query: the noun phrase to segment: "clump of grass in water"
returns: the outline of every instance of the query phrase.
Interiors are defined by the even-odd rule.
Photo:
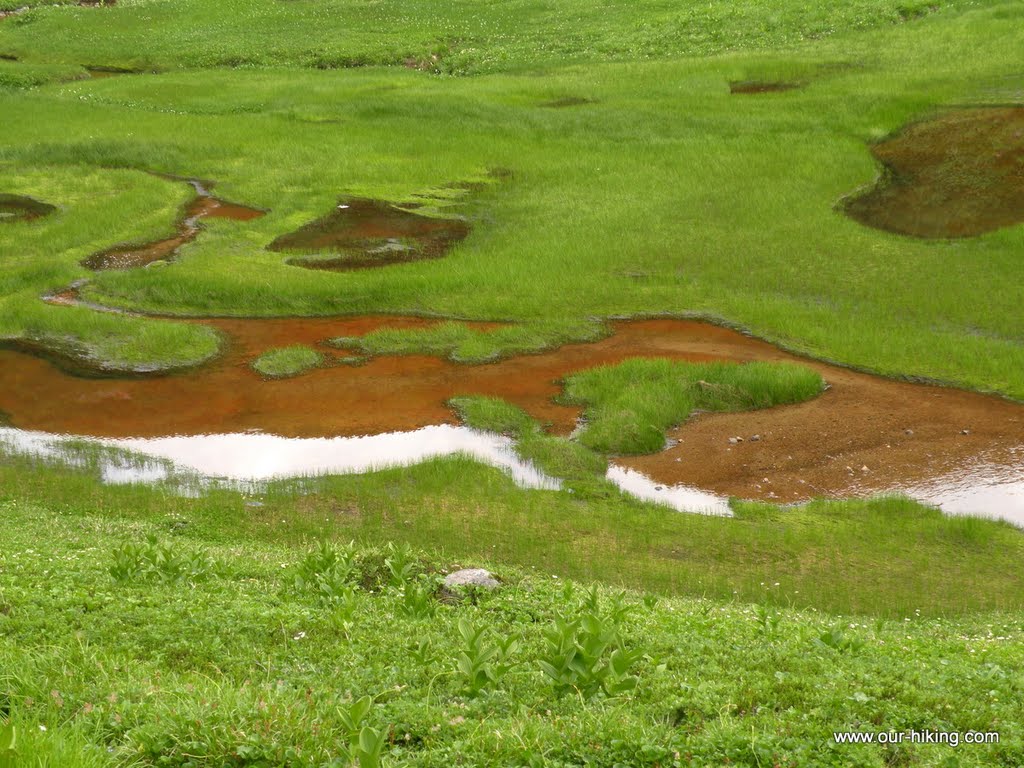
[[[606,486],[602,479],[607,469],[607,462],[603,457],[589,448],[576,442],[544,433],[540,425],[523,410],[499,398],[476,396],[462,396],[447,401],[464,423],[473,428],[509,435],[516,440],[516,451],[524,459],[532,463],[550,475],[564,480],[569,488],[578,493],[593,494]]]
[[[299,345],[288,347],[278,348],[267,351],[254,360],[251,365],[254,370],[266,378],[285,378],[295,376],[303,373],[322,364],[323,356],[315,350],[304,346]]]
[[[601,366],[571,376],[565,380],[564,402],[584,406],[587,425],[579,440],[584,446],[601,453],[636,454],[657,452],[664,447],[666,430],[684,421],[695,411],[742,411],[800,402],[812,398],[824,390],[824,382],[820,375],[806,367],[785,363],[690,363],[659,359],[633,359],[614,365]]]

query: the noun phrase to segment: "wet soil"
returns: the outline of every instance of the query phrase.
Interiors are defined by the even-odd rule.
[[[909,126],[895,136],[872,147],[872,153],[884,167],[881,181],[867,193],[848,199],[843,206],[846,213],[863,224],[895,233],[925,238],[956,238],[974,236],[1000,228],[1024,222],[1024,107],[986,107],[954,110]]]
[[[775,81],[733,81],[729,83],[730,93],[744,95],[753,95],[788,91],[799,88],[800,84],[791,82]]]
[[[597,343],[568,345],[550,352],[471,367],[427,356],[381,357],[359,366],[340,365],[315,370],[294,379],[264,381],[248,367],[252,359],[270,348],[300,344],[315,345],[333,337],[361,335],[382,327],[422,328],[434,321],[389,317],[347,319],[201,320],[228,337],[228,354],[217,363],[185,375],[129,380],[89,380],[67,375],[42,359],[12,351],[0,351],[0,407],[19,429],[118,438],[260,431],[288,437],[357,436],[410,430],[433,424],[457,423],[444,401],[461,393],[502,397],[522,407],[563,435],[574,429],[580,410],[555,404],[561,377],[593,366],[645,355],[695,361],[795,360],[820,371],[831,387],[814,401],[745,414],[699,414],[669,434],[674,444],[662,453],[618,460],[616,464],[639,471],[665,485],[686,485],[724,495],[790,502],[817,496],[846,496],[923,487],[957,472],[969,474],[969,482],[1023,481],[1024,407],[996,397],[881,378],[799,358],[730,330],[698,322],[662,319],[616,323],[613,335]]]
[[[201,220],[205,218],[222,218],[237,221],[249,221],[264,215],[263,211],[224,201],[212,196],[205,185],[197,180],[187,180],[196,189],[196,196],[184,211],[174,236],[140,245],[119,245],[92,255],[80,262],[87,268],[96,271],[115,269],[132,269],[171,259],[182,245],[193,240],[201,229]]]
[[[386,202],[362,198],[346,198],[328,215],[293,232],[279,237],[268,246],[269,250],[283,252],[304,252],[311,255],[288,259],[289,264],[310,269],[337,271],[357,270],[444,256],[452,246],[469,235],[469,225],[461,220],[426,217]],[[313,255],[323,253],[336,254],[332,257]]]
[[[56,210],[55,206],[42,202],[30,197],[10,194],[0,194],[0,223],[12,221],[30,221],[49,214]]]
[[[96,65],[98,66],[83,66],[91,79],[102,79],[125,75],[137,74],[141,74],[142,70],[109,66]]]

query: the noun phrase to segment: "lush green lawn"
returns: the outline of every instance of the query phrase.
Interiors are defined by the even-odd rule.
[[[1024,758],[1022,636],[1019,612],[950,619],[840,617],[776,606],[788,583],[765,578],[757,604],[722,599],[672,598],[589,589],[565,580],[563,569],[491,566],[504,583],[497,593],[446,605],[435,597],[439,574],[454,566],[452,553],[426,556],[403,548],[290,545],[238,535],[212,514],[178,507],[141,519],[79,506],[48,506],[5,500],[0,505],[7,530],[0,558],[0,709],[18,731],[23,766],[86,766],[349,766],[347,749],[354,731],[370,744],[380,740],[385,765],[670,766],[674,765],[807,766],[1018,766]],[[833,743],[833,731],[997,731],[999,745],[843,746]],[[352,723],[356,701],[368,695],[374,701],[362,720]],[[498,560],[458,557],[459,564],[480,565]]]

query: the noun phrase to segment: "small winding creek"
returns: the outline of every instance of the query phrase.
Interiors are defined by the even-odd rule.
[[[618,321],[607,338],[483,365],[464,365],[429,356],[383,356],[359,366],[328,365],[291,379],[266,381],[249,368],[253,358],[270,348],[293,344],[317,345],[328,357],[347,353],[324,346],[326,339],[359,336],[379,328],[424,328],[436,321],[395,317],[189,320],[212,327],[226,338],[226,352],[217,362],[186,374],[132,379],[73,377],[37,356],[0,349],[0,409],[10,417],[3,442],[29,452],[45,444],[52,450],[83,436],[213,477],[241,480],[351,472],[415,463],[431,457],[464,453],[507,472],[524,488],[556,488],[558,483],[517,457],[508,438],[461,428],[445,401],[460,394],[499,396],[525,409],[556,434],[570,435],[580,415],[579,409],[556,403],[561,378],[576,371],[639,356],[698,361],[792,360],[819,370],[831,387],[819,397],[806,403],[744,413],[699,414],[670,432],[667,449],[651,456],[613,457],[608,478],[628,493],[679,509],[723,514],[728,496],[793,503],[817,496],[839,497],[901,492],[956,513],[988,514],[1024,524],[1024,407],[997,397],[887,379],[796,357],[762,341],[707,323],[670,319]],[[123,480],[146,479],[151,467],[137,478],[123,466],[112,475]]]

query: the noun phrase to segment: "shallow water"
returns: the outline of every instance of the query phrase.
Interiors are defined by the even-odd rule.
[[[456,243],[469,234],[469,225],[462,220],[426,217],[387,202],[362,198],[345,198],[327,215],[291,233],[278,237],[268,246],[269,250],[313,254],[334,254],[330,256],[308,255],[289,259],[288,264],[311,269],[337,271],[346,271],[441,257]]]
[[[56,210],[55,206],[37,200],[27,196],[8,194],[0,194],[0,223],[15,221],[30,221],[49,214]]]
[[[115,483],[144,483],[168,479],[167,461],[178,470],[191,471],[210,478],[249,482],[330,474],[358,474],[387,468],[410,466],[436,457],[464,455],[504,471],[522,488],[556,490],[561,484],[517,456],[510,438],[465,427],[441,424],[410,431],[354,437],[313,438],[291,438],[259,433],[203,434],[155,438],[97,439],[96,445],[128,451],[144,460],[129,464],[115,454],[100,459],[104,481]],[[60,459],[81,437],[0,428],[0,442],[14,452]]]
[[[29,431],[120,440],[257,433],[282,441],[405,433],[458,421],[444,402],[457,395],[478,394],[503,398],[521,407],[559,434],[570,435],[580,415],[579,409],[556,404],[560,379],[579,370],[636,357],[659,357],[695,361],[791,360],[820,371],[831,388],[807,403],[744,413],[698,415],[670,432],[669,448],[655,455],[615,458],[615,466],[649,477],[653,486],[694,488],[722,499],[731,496],[791,503],[818,496],[839,497],[905,492],[954,512],[984,513],[1024,522],[1019,500],[1024,483],[1024,407],[1002,399],[958,390],[889,380],[795,357],[767,343],[707,323],[664,319],[616,323],[608,339],[482,365],[464,365],[428,356],[380,357],[359,366],[336,365],[290,379],[265,381],[249,368],[253,359],[270,348],[299,344],[319,347],[327,356],[347,354],[320,344],[330,338],[362,335],[380,328],[426,328],[435,321],[391,317],[195,320],[215,329],[225,337],[227,353],[215,363],[186,374],[138,379],[89,379],[69,375],[42,359],[20,352],[0,349],[0,410],[9,414],[11,426]],[[315,465],[295,465],[300,473],[319,471]],[[214,452],[202,461],[228,461]],[[483,332],[496,326],[477,324]],[[671,503],[664,492],[658,500]]]
[[[176,227],[176,234],[170,237],[139,245],[118,245],[87,257],[80,263],[87,268],[96,271],[115,269],[132,269],[146,266],[155,262],[168,260],[174,257],[181,246],[195,239],[201,228],[201,220],[205,218],[221,218],[237,221],[248,221],[265,215],[264,211],[224,201],[214,197],[202,182],[189,178],[188,183],[196,190],[196,196],[185,209]]]
[[[872,152],[885,169],[876,187],[845,202],[846,213],[863,224],[896,233],[926,238],[952,238],[974,236],[999,228],[1024,222],[1024,107],[989,107],[954,110],[932,119],[912,124],[895,136],[872,147]]]

